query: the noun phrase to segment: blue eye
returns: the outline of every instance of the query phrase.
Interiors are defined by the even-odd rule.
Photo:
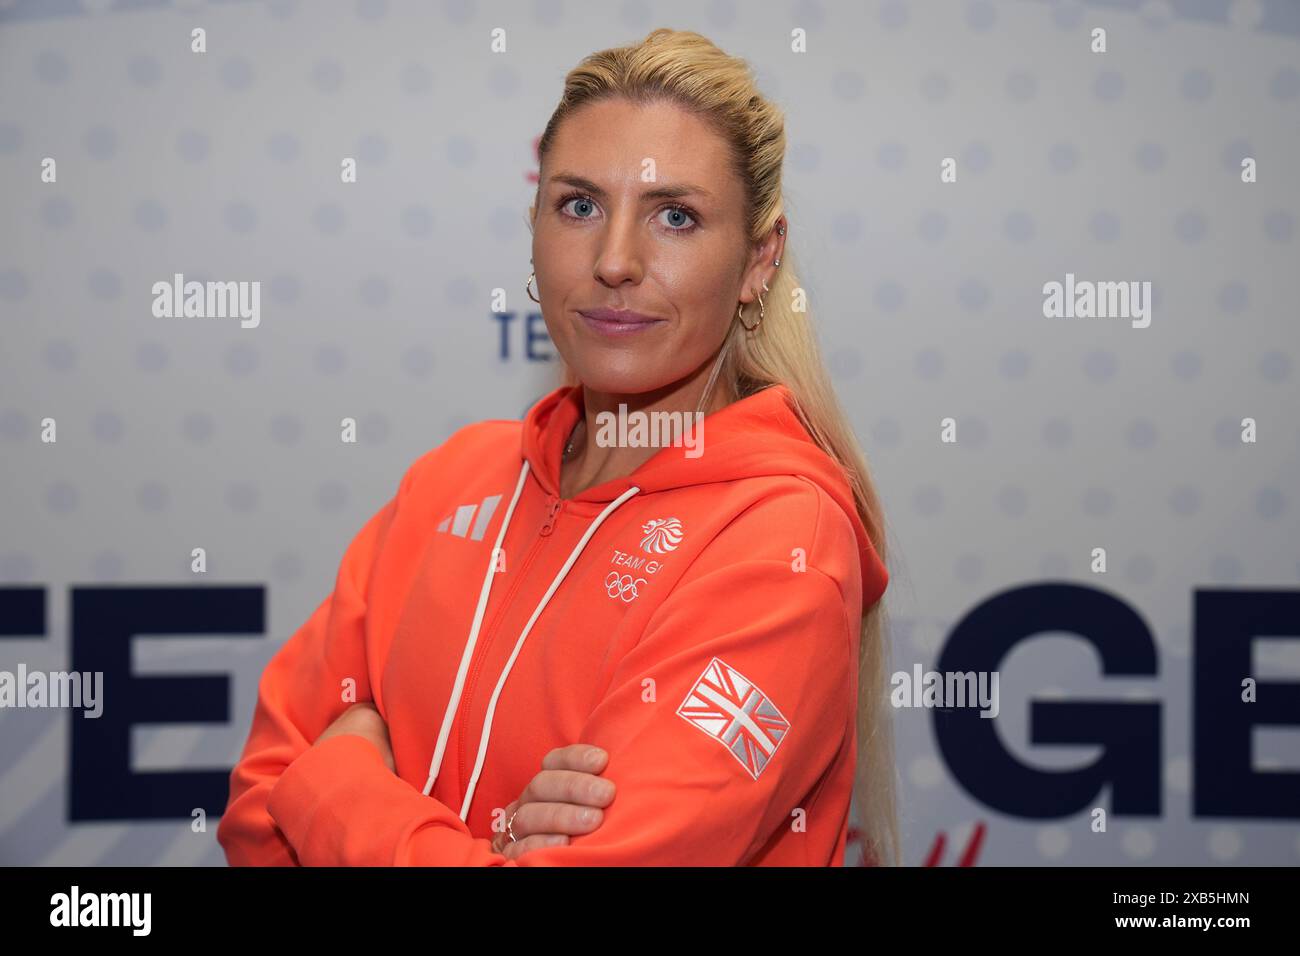
[[[570,202],[574,202],[594,208],[594,204],[588,197],[580,196],[576,196],[562,201],[562,207],[567,206]],[[573,217],[581,219],[590,218],[587,216],[580,215]]]
[[[684,217],[690,220],[690,225],[682,224],[666,223],[673,231],[680,232],[690,231],[695,225],[694,218],[685,207],[679,206],[671,206],[664,209],[660,214],[667,213],[675,216]]]

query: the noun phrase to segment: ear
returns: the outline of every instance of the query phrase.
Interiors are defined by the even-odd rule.
[[[752,248],[742,279],[742,285],[739,301],[745,305],[755,301],[757,292],[763,291],[765,283],[768,287],[778,268],[773,263],[783,257],[785,240],[782,230],[788,233],[788,226],[785,216],[781,216],[764,239]]]

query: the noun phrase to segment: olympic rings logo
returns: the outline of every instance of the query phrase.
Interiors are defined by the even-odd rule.
[[[638,578],[634,579],[629,575],[625,574],[621,576],[615,571],[611,571],[605,580],[608,595],[612,598],[621,597],[624,602],[629,603],[638,596],[638,584],[648,583],[645,578]]]

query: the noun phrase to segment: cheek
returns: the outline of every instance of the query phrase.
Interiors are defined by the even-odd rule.
[[[557,315],[568,309],[601,298],[599,284],[594,277],[591,261],[586,256],[575,254],[573,246],[558,242],[540,242],[535,248],[531,270],[537,273],[539,286],[544,285],[548,310],[554,310]]]
[[[661,280],[665,293],[682,319],[702,331],[719,322],[724,322],[737,305],[735,276],[725,264],[719,265],[719,259],[705,253],[661,273]]]
[[[532,288],[535,294],[540,294],[546,303],[546,315],[548,319],[559,316],[575,302],[574,291],[581,283],[581,275],[571,256],[565,256],[558,244],[540,241],[534,245],[533,260],[528,269],[536,275]],[[526,303],[531,309],[541,310],[540,306],[530,300]]]

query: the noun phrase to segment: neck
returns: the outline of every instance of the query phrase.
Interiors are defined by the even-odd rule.
[[[651,415],[657,412],[684,412],[684,420],[693,428],[697,411],[706,416],[731,404],[736,398],[720,377],[714,383],[707,407],[702,406],[703,393],[714,364],[711,360],[690,376],[655,391],[632,394],[601,391],[582,385],[584,413],[578,422],[571,439],[573,451],[561,465],[561,497],[568,498],[598,484],[630,474],[660,451],[659,447],[600,446],[595,440],[599,431],[598,416],[605,412],[617,418],[620,405],[626,405],[626,413],[638,412]]]

